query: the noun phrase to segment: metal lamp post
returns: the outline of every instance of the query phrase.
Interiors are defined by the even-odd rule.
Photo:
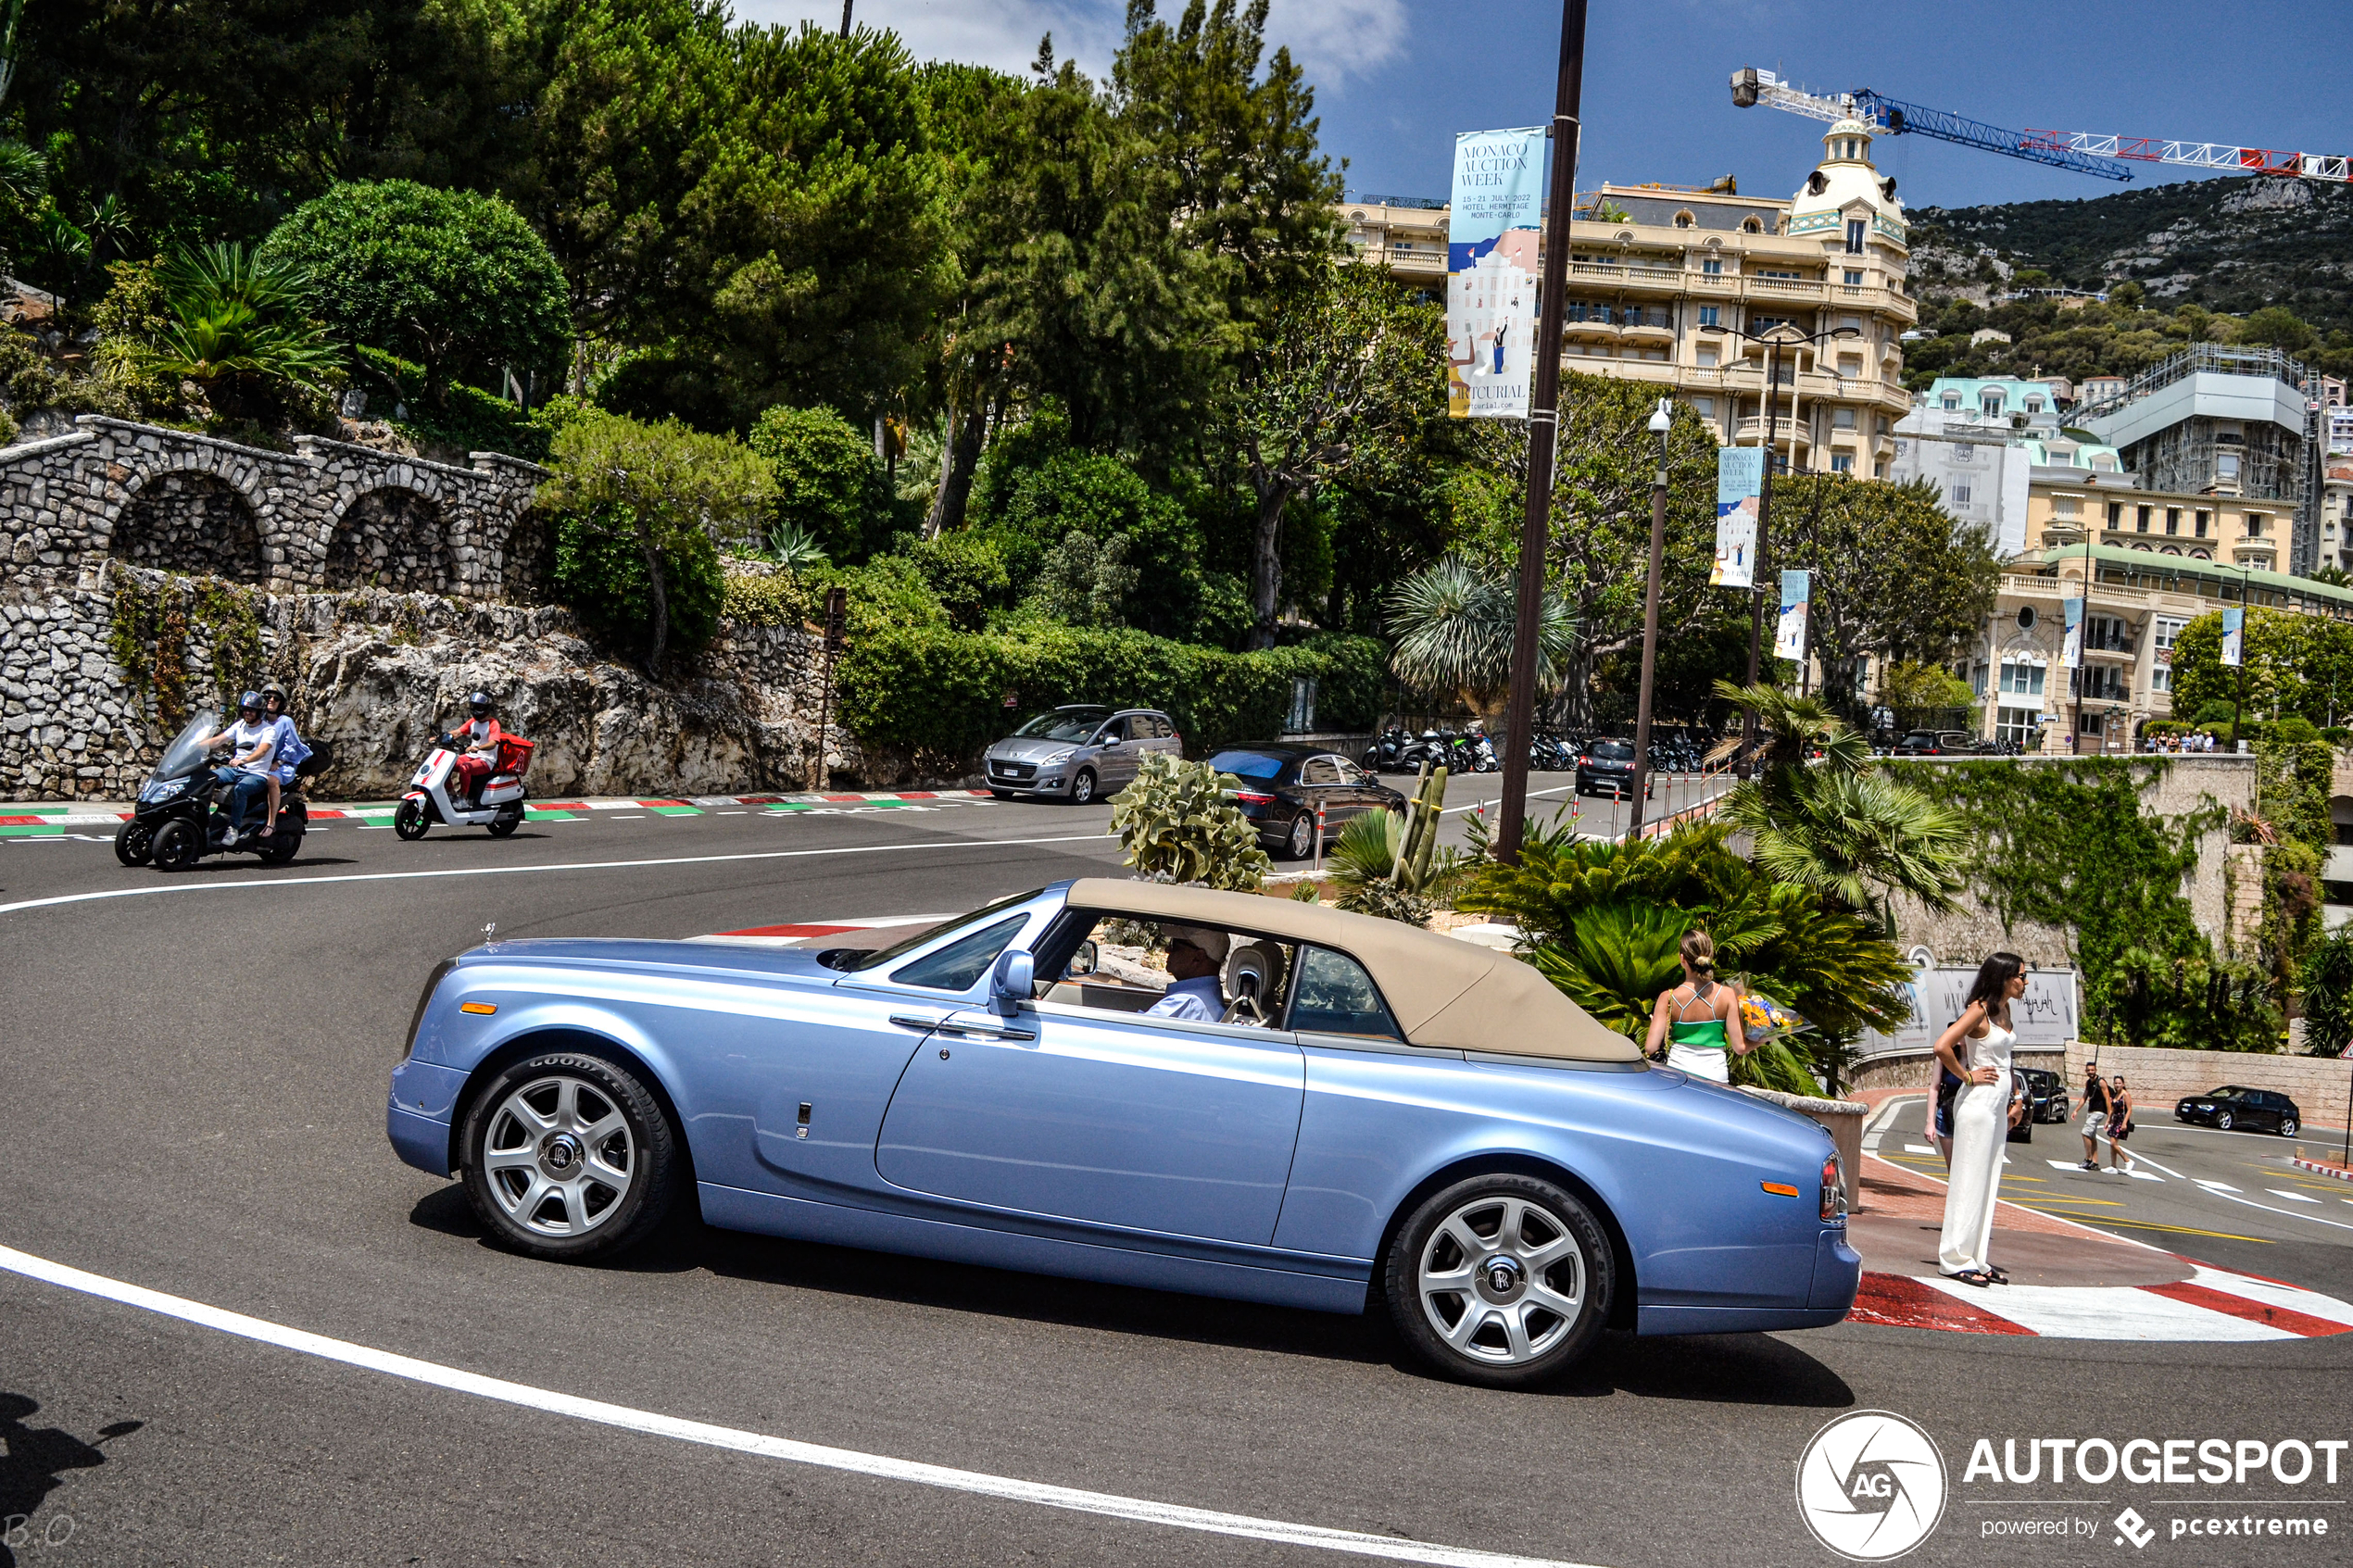
[[[1629,835],[1638,835],[1642,825],[1649,779],[1649,757],[1667,490],[1668,436],[1671,427],[1671,398],[1661,396],[1648,422],[1648,429],[1659,437],[1659,459],[1652,488],[1652,512],[1642,649],[1631,784],[1631,802]]]
[[[1778,434],[1778,373],[1780,350],[1783,345],[1814,345],[1835,338],[1862,336],[1858,329],[1844,326],[1807,335],[1782,322],[1763,334],[1730,328],[1731,335],[1768,345],[1768,360],[1765,388],[1764,460],[1759,490],[1757,537],[1753,558],[1751,594],[1751,631],[1745,684],[1755,686],[1759,679],[1761,658],[1762,595]],[[1743,710],[1743,740],[1735,767],[1736,776],[1745,779],[1753,772],[1756,726],[1753,711]]]

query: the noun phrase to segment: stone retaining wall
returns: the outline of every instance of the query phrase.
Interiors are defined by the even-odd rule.
[[[18,569],[91,570],[112,558],[157,570],[209,575],[283,592],[363,588],[438,593],[472,599],[520,598],[538,591],[544,546],[528,508],[544,470],[504,455],[475,452],[465,469],[312,436],[296,436],[293,454],[249,447],[185,432],[86,415],[66,434],[0,449],[0,560]]]
[[[434,736],[460,716],[467,693],[482,688],[498,702],[502,723],[536,742],[530,784],[541,799],[570,794],[725,793],[802,788],[818,782],[813,750],[823,677],[816,637],[798,628],[727,626],[684,680],[660,684],[598,654],[560,608],[485,604],[425,594],[250,594],[242,597],[259,626],[260,665],[225,669],[213,633],[192,615],[174,658],[184,710],[233,704],[237,690],[270,674],[288,684],[298,726],[331,759],[316,788],[335,797],[384,797],[403,785]],[[116,563],[101,571],[10,568],[0,571],[0,798],[128,798],[180,724],[165,709],[154,670],[119,669],[108,643],[118,586],[186,604],[198,589],[186,580]],[[837,722],[827,726],[825,779],[874,771]]]

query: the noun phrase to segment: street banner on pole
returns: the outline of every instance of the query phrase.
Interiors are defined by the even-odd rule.
[[[1763,473],[1764,447],[1718,447],[1718,532],[1715,560],[1709,582],[1711,585],[1744,589],[1753,586],[1760,494]]]
[[[2065,669],[2081,670],[2082,662],[2085,599],[2079,597],[2063,599],[2065,631],[2061,663]]]
[[[1455,151],[1449,232],[1447,316],[1449,411],[1453,418],[1528,418],[1529,408],[1546,132],[1541,127],[1460,134]]]
[[[2224,608],[2222,612],[2222,633],[2220,662],[2222,667],[2242,667],[2243,660],[2244,608]]]
[[[1805,570],[1783,570],[1780,574],[1780,594],[1774,652],[1777,659],[1798,659],[1805,658],[1806,626],[1810,595],[1810,572]]]

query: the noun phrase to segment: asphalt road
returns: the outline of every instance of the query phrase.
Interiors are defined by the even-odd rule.
[[[689,1224],[624,1267],[564,1269],[487,1246],[456,1187],[398,1164],[381,1133],[386,1077],[428,966],[480,934],[681,936],[787,922],[939,913],[1116,863],[1101,809],[983,803],[923,810],[595,818],[526,828],[508,842],[438,830],[419,845],[339,823],[283,871],[218,860],[180,878],[120,869],[98,844],[16,839],[0,847],[0,936],[9,944],[8,1025],[0,1053],[0,1248],[260,1321],[277,1344],[0,1269],[0,1563],[1321,1563],[1372,1560],[1309,1544],[1296,1525],[1388,1537],[1412,1561],[1449,1560],[1414,1542],[1585,1564],[1831,1563],[1793,1506],[1793,1467],[1810,1435],[1843,1411],[1892,1409],[1933,1433],[1953,1480],[1944,1524],[1911,1561],[2051,1563],[2143,1556],[2195,1563],[2341,1562],[2353,1463],[2334,1486],[1964,1486],[1961,1466],[1980,1436],[2339,1437],[2353,1336],[2240,1345],[2159,1345],[1964,1336],[1851,1324],[1800,1335],[1612,1341],[1546,1394],[1502,1395],[1434,1381],[1403,1357],[1383,1323],[1186,1298],[717,1233]],[[2045,1168],[2051,1188],[2132,1205],[2133,1217],[2257,1238],[2161,1236],[2160,1244],[2281,1278],[2342,1279],[2334,1242],[2249,1210],[2111,1178],[2079,1194]],[[2180,1497],[2329,1518],[2340,1540],[2110,1542],[1986,1537],[1990,1521],[2135,1508],[2160,1525]],[[807,1451],[686,1440],[652,1416],[848,1450],[853,1469],[810,1463]],[[425,1381],[290,1348],[286,1329],[430,1363]],[[1217,1511],[1275,1524],[1145,1523],[1152,1505]],[[462,1374],[540,1390],[535,1405],[447,1386]],[[1040,1485],[1138,1499],[1106,1512],[1056,1505]],[[624,1425],[583,1418],[567,1397],[651,1414]],[[2151,1124],[2143,1148],[2151,1161],[2195,1160]],[[946,1466],[956,1474],[912,1480],[882,1461]]]

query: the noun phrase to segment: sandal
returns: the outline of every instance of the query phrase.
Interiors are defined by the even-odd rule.
[[[1990,1274],[1983,1270],[1972,1269],[1947,1275],[1945,1277],[1982,1288],[1990,1286],[1994,1281]]]
[[[1998,1285],[2007,1285],[2011,1282],[2006,1270],[1997,1265],[1988,1265],[1983,1271],[1992,1284]]]

